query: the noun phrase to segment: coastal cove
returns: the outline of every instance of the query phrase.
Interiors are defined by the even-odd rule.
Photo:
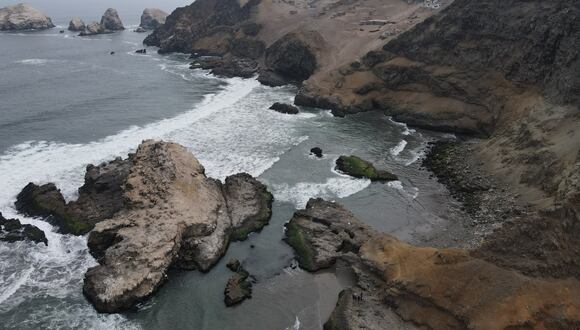
[[[1,33],[0,42],[10,46],[3,56],[2,70],[6,73],[0,81],[3,117],[0,123],[0,182],[4,188],[0,194],[0,211],[7,217],[16,217],[46,231],[49,247],[23,242],[11,244],[0,243],[0,315],[9,329],[17,326],[56,328],[137,328],[154,329],[163,326],[183,327],[195,325],[203,329],[252,328],[256,329],[319,328],[332,312],[339,292],[352,281],[348,272],[309,274],[293,265],[294,253],[283,240],[285,223],[313,196],[341,202],[369,225],[408,241],[419,242],[423,236],[443,227],[460,212],[444,188],[420,168],[420,159],[429,141],[443,134],[411,129],[379,113],[369,113],[343,118],[335,118],[327,111],[305,108],[297,115],[280,114],[267,109],[275,102],[290,102],[297,91],[294,87],[268,87],[260,85],[255,79],[217,78],[201,70],[190,70],[187,55],[157,55],[154,47],[145,55],[135,55],[143,36],[128,31],[82,39],[69,32],[61,34],[53,29],[41,32]],[[128,155],[143,140],[149,138],[178,142],[190,150],[205,167],[208,175],[221,179],[239,172],[247,172],[259,178],[274,195],[273,217],[264,229],[243,242],[232,243],[226,255],[209,273],[175,271],[157,294],[132,313],[115,315],[98,314],[82,295],[82,280],[85,270],[96,263],[87,251],[86,238],[55,233],[48,223],[17,214],[12,205],[17,193],[30,181],[38,183],[55,182],[67,200],[75,200],[76,190],[82,183],[85,167]],[[229,275],[224,264],[232,257],[238,258],[256,279],[252,299],[230,310],[223,303],[223,288]],[[355,154],[399,175],[400,181],[379,183],[349,177],[334,171],[334,162],[342,154]],[[318,146],[324,151],[322,160],[309,155],[309,149]]]

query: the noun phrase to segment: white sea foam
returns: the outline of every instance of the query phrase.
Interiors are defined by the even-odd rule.
[[[23,59],[25,60],[20,60],[15,62],[15,63],[27,65],[44,65],[50,62],[58,62],[57,60],[41,59]]]
[[[306,182],[301,182],[293,185],[283,184],[276,184],[271,187],[276,200],[293,203],[298,208],[304,208],[310,198],[315,198],[320,197],[329,200],[337,198],[344,198],[356,193],[366,188],[370,185],[370,180],[342,176],[327,179],[324,183]]]
[[[396,146],[390,149],[390,151],[393,156],[398,156],[405,148],[407,144],[407,141],[405,140],[401,140]]]

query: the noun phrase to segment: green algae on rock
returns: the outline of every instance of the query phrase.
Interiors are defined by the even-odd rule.
[[[358,178],[367,178],[373,181],[394,181],[398,179],[397,176],[387,171],[379,170],[376,169],[373,164],[356,156],[350,155],[352,156],[341,156],[337,159],[336,164],[336,169],[351,176]]]

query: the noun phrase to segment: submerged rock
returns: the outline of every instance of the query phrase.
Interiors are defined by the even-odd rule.
[[[394,181],[398,179],[397,176],[387,171],[377,170],[371,163],[356,156],[340,156],[336,162],[336,169],[351,176],[358,178],[366,178],[372,181]]]
[[[141,27],[139,27],[134,30],[133,31],[133,32],[140,33],[146,33],[147,31],[147,30]]]
[[[377,329],[408,328],[407,322],[420,324],[433,329],[456,328],[483,329],[501,329],[522,327],[539,328],[547,327],[562,328],[573,328],[580,323],[580,281],[571,278],[560,280],[527,277],[515,271],[504,269],[484,260],[472,257],[468,251],[460,249],[440,249],[414,246],[400,241],[390,235],[378,232],[362,223],[342,206],[319,199],[309,201],[306,209],[297,211],[287,225],[286,240],[294,249],[301,267],[311,272],[330,267],[340,261],[348,264],[356,274],[357,281],[356,286],[341,293],[336,308],[324,329]]]
[[[292,105],[276,102],[269,109],[273,110],[280,113],[287,114],[298,114],[300,110],[296,107]]]
[[[53,28],[54,26],[50,18],[38,10],[26,4],[20,4],[0,8],[0,30],[40,30]]]
[[[268,223],[271,213],[272,196],[263,185],[248,174],[239,174],[227,178],[225,183],[206,177],[204,168],[188,150],[178,144],[150,141],[143,142],[128,162],[129,172],[122,186],[122,199],[124,204],[121,210],[107,220],[97,224],[88,239],[89,250],[99,261],[99,265],[88,270],[85,276],[83,291],[98,311],[111,313],[129,309],[152,294],[166,279],[169,267],[209,271],[225,253],[230,240],[244,239],[252,231],[258,230]]]
[[[37,227],[29,224],[21,224],[20,220],[14,219],[5,219],[0,212],[0,241],[8,242],[12,242],[28,240],[37,243],[43,243],[48,246],[48,241],[46,237],[44,232]]]
[[[154,8],[148,8],[143,11],[141,18],[140,25],[141,28],[146,29],[153,30],[164,24],[168,15],[169,14],[162,10]]]
[[[125,29],[121,20],[116,10],[112,8],[108,8],[103,15],[100,23],[105,30],[110,31],[118,31],[123,30]]]
[[[85,30],[86,26],[86,25],[83,20],[82,20],[78,18],[73,18],[69,23],[68,31],[73,31],[80,32]]]

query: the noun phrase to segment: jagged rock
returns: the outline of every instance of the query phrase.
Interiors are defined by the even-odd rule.
[[[20,220],[14,219],[5,219],[0,212],[0,241],[8,242],[12,242],[28,240],[37,243],[43,243],[48,246],[48,241],[46,237],[44,232],[35,226],[27,224],[21,224]]]
[[[264,53],[266,48],[264,43],[262,41],[246,38],[233,39],[230,45],[232,55],[243,58],[249,58],[255,60],[260,58]]]
[[[229,260],[227,264],[226,263],[227,268],[234,272],[236,272],[240,269],[241,265],[241,262],[237,259],[234,258],[234,259]]]
[[[280,113],[287,114],[297,114],[299,113],[299,109],[297,107],[287,104],[276,102],[269,109],[273,110]]]
[[[15,205],[18,211],[26,215],[46,218],[49,222],[57,227],[59,232],[67,234],[83,235],[90,231],[96,223],[112,216],[124,206],[121,188],[128,174],[130,162],[118,158],[113,161],[96,166],[88,165],[85,176],[85,184],[79,188],[79,198],[75,201],[66,204],[62,195],[55,185],[51,183],[40,186],[30,183],[18,194]]]
[[[192,64],[190,68],[194,69],[199,68],[212,71],[210,72],[218,76],[229,77],[237,77],[250,78],[254,76],[257,70],[258,63],[252,59],[244,58],[239,58],[230,56],[226,57],[210,56],[198,57],[197,61]]]
[[[103,15],[100,23],[105,30],[110,31],[118,31],[123,30],[125,29],[121,20],[116,10],[112,8],[108,8]]]
[[[147,52],[147,50],[145,49],[139,49],[141,50],[136,50],[135,53],[140,54],[146,54]]]
[[[358,178],[367,178],[373,181],[393,181],[398,179],[397,176],[387,171],[377,170],[371,163],[360,158],[356,156],[340,156],[336,162],[336,169],[351,176]]]
[[[310,150],[310,154],[314,155],[319,158],[321,158],[323,157],[323,153],[322,149],[318,147],[315,147]]]
[[[147,30],[141,27],[139,27],[135,29],[134,32],[139,33],[146,33],[147,31]]]
[[[267,86],[274,87],[283,86],[288,84],[288,81],[283,77],[276,73],[269,70],[260,70],[258,78],[258,81],[262,84]]]
[[[84,31],[81,31],[80,36],[88,36],[102,34],[107,32],[103,26],[98,22],[90,22],[86,27]]]
[[[295,32],[289,33],[272,44],[266,51],[265,63],[268,69],[291,81],[296,81],[300,82],[307,79],[313,74],[317,67],[317,61],[315,49],[315,45],[320,46],[325,43],[323,38],[316,32],[311,31],[307,32]]]
[[[340,205],[319,200],[309,200],[306,209],[297,211],[287,225],[286,240],[294,249],[301,267],[311,271],[327,268],[339,261],[349,264],[356,274],[357,286],[340,294],[338,305],[324,329],[359,329],[363,327],[373,329],[405,328],[409,326],[393,325],[402,320],[434,329],[455,328],[484,329],[501,329],[522,327],[539,328],[574,328],[580,324],[580,281],[571,278],[560,280],[527,277],[514,271],[504,269],[481,259],[471,257],[468,251],[460,249],[441,249],[412,246],[386,234],[380,233],[363,224]],[[393,310],[399,318],[390,316]]]
[[[99,312],[117,312],[128,309],[149,296],[164,282],[170,267],[208,271],[225,253],[230,240],[243,239],[252,231],[261,229],[268,221],[271,214],[272,196],[263,185],[247,174],[239,174],[227,178],[225,183],[206,177],[204,167],[181,145],[148,140],[142,143],[131,158],[128,175],[122,187],[123,208],[109,219],[97,224],[88,239],[89,250],[98,260],[100,265],[89,269],[85,276],[83,291]]]
[[[233,275],[229,278],[224,291],[224,301],[226,306],[230,307],[238,304],[242,302],[247,299],[251,298],[252,294],[252,284],[249,280],[249,273],[242,267]]]
[[[160,9],[152,8],[146,8],[143,12],[141,16],[140,25],[141,28],[146,29],[153,30],[164,24],[168,15],[167,13]]]
[[[53,28],[54,26],[50,18],[38,10],[26,4],[22,4],[0,8],[0,30],[40,30]]]
[[[78,18],[73,18],[69,23],[69,24],[68,30],[71,31],[80,32],[85,30],[86,26],[83,20],[82,20]]]

